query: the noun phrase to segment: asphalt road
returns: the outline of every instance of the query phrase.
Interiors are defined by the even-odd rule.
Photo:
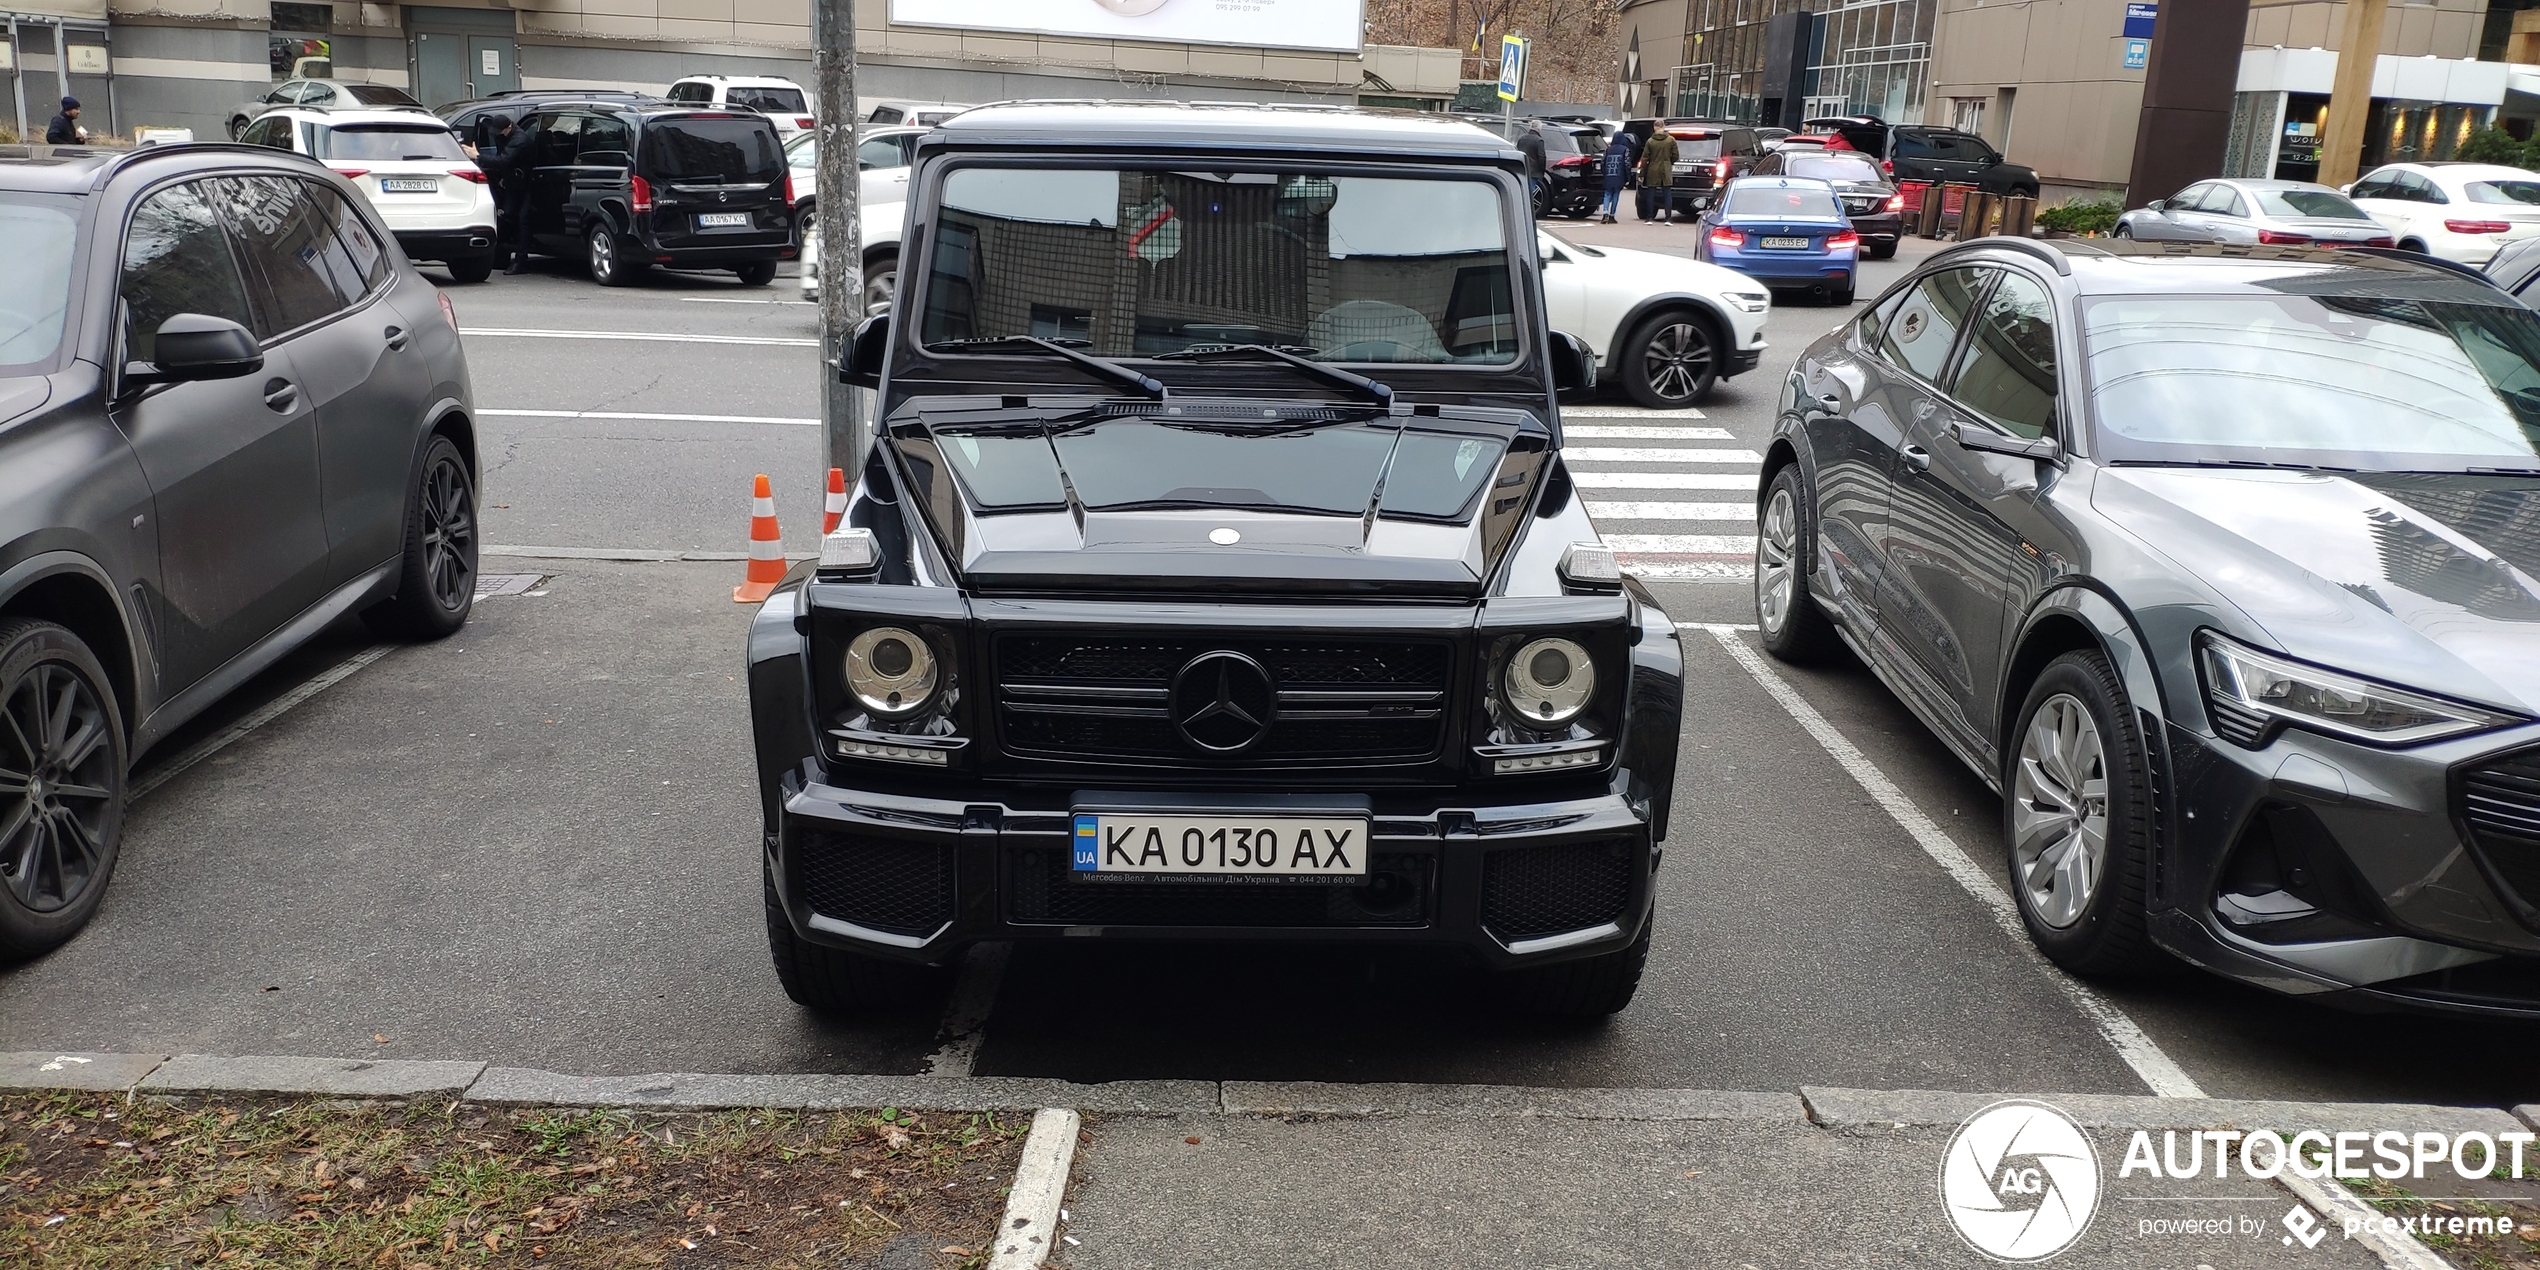
[[[1032,945],[974,969],[944,1014],[827,1024],[786,1003],[769,972],[757,903],[756,842],[738,650],[748,611],[728,600],[739,564],[607,562],[575,553],[741,550],[752,473],[774,476],[790,548],[813,546],[819,502],[815,313],[790,286],[744,289],[724,275],[666,275],[621,292],[554,269],[452,290],[467,337],[484,432],[488,542],[546,553],[488,557],[486,572],[534,575],[527,593],[486,598],[469,629],[443,644],[394,648],[180,771],[201,745],[371,653],[357,626],[292,659],[144,761],[141,778],[166,780],[133,810],[116,885],[92,929],[53,957],[0,974],[0,1047],[480,1059],[594,1074],[687,1071],[974,1072],[1096,1080],[1149,1076],[1784,1089],[1800,1086],[2141,1093],[2162,1062],[2212,1095],[2498,1103],[2540,1095],[2528,1055],[2540,1029],[2349,1015],[2224,984],[2193,972],[2091,993],[2046,968],[1932,854],[1953,847],[1992,872],[2000,804],[1859,666],[1801,672],[1742,656],[1711,629],[1687,629],[1687,730],[1650,973],[1632,1010],[1599,1027],[1508,1020],[1449,967],[1345,952],[1282,956],[1277,977],[1236,952]],[[1779,369],[1848,311],[1792,301],[1772,313],[1765,369],[1724,386],[1702,409],[1713,447],[1760,449]],[[1751,623],[1747,583],[1734,577],[1654,584],[1680,623]],[[1685,250],[1692,227],[1554,226],[1579,241]],[[1902,266],[1870,264],[1861,291],[1873,296]],[[1902,799],[1882,806],[1857,777],[1868,769]],[[1849,749],[1837,754],[1792,711],[1795,704]]]

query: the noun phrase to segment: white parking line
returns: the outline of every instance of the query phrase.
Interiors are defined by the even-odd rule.
[[[1564,426],[1564,439],[1590,440],[1732,440],[1732,433],[1726,428],[1703,426],[1658,426],[1581,424]]]
[[[1757,508],[1752,501],[1708,503],[1673,502],[1591,502],[1586,505],[1591,517],[1603,520],[1628,521],[1716,521],[1754,523]]]
[[[631,412],[508,409],[485,408],[477,412],[481,416],[498,417],[657,422],[680,422],[801,426],[818,426],[822,421],[817,418],[705,415]]]
[[[812,306],[815,302],[798,300],[758,299],[727,297],[712,297],[686,296],[679,299],[684,302],[717,303],[755,305],[789,305]]]
[[[2013,944],[2078,1010],[2157,1096],[2206,1098],[2204,1090],[2127,1015],[2081,981],[2060,970],[2036,953],[2012,899],[1989,871],[1980,867],[1862,752],[1815,709],[1739,635],[1727,630],[1713,631],[1720,646],[1804,729],[1952,879],[1984,906]]]
[[[1720,474],[1628,471],[1577,470],[1570,473],[1572,480],[1580,487],[1590,489],[1753,489],[1758,482],[1756,475],[1724,475]]]
[[[557,330],[533,328],[500,328],[462,327],[462,334],[468,336],[619,341],[696,343],[706,344],[817,348],[820,340],[808,338],[753,337],[684,333],[614,331]]]
[[[368,647],[235,721],[230,726],[184,750],[132,783],[126,801],[135,802],[195,765],[314,696],[382,658],[396,646],[381,644]]]
[[[1662,554],[1736,556],[1752,557],[1755,547],[1755,537],[1750,535],[1613,534],[1604,535],[1605,544],[1619,554]]]
[[[1561,452],[1566,462],[1684,464],[1735,461],[1760,464],[1760,456],[1751,451],[1691,448],[1568,446]],[[1705,455],[1738,455],[1736,459],[1706,458]]]

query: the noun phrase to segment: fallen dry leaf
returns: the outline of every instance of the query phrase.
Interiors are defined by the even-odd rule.
[[[960,1256],[965,1257],[973,1255],[973,1249],[956,1245],[948,1245],[939,1249],[939,1253],[943,1255]]]
[[[1192,1145],[1199,1145],[1203,1140],[1197,1136],[1189,1136],[1184,1139],[1186,1143]]]
[[[908,1148],[912,1141],[911,1136],[897,1125],[885,1126],[885,1142],[893,1150]]]

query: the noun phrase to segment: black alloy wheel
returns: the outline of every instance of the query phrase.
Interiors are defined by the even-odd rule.
[[[1626,343],[1621,360],[1624,388],[1637,403],[1649,409],[1679,409],[1692,406],[1709,394],[1717,379],[1722,353],[1711,324],[1689,312],[1675,311],[1656,315],[1646,320]]]
[[[363,614],[377,628],[395,636],[426,639],[441,639],[463,627],[472,607],[480,554],[476,491],[464,457],[448,437],[435,435],[427,446],[409,505],[404,554],[397,594]]]
[[[0,963],[32,957],[65,942],[93,916],[117,859],[126,788],[126,755],[120,715],[103,668],[76,634],[49,621],[0,622]]]

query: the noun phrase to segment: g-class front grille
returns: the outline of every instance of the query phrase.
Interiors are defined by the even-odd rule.
[[[2475,846],[2495,874],[2527,905],[2540,909],[2540,750],[2528,750],[2489,761],[2464,773],[2460,785],[2460,812]]]
[[[1273,765],[1289,768],[1419,763],[1436,757],[1444,738],[1453,673],[1453,647],[1442,641],[1326,639],[1217,639],[1016,635],[999,638],[994,648],[997,716],[1005,751],[1020,757],[1061,761],[1131,762],[1212,768]]]

